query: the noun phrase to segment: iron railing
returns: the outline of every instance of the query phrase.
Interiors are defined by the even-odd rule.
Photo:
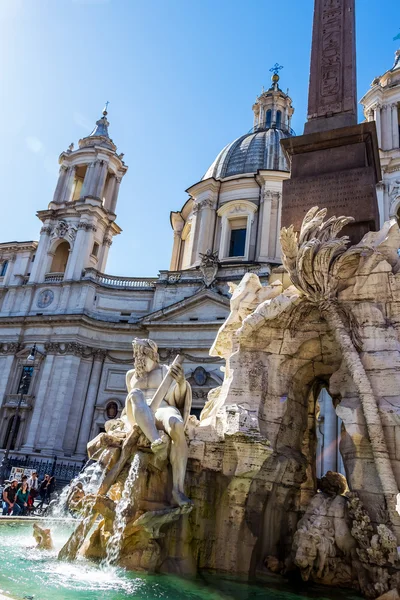
[[[58,462],[56,456],[51,460],[44,461],[27,457],[25,458],[14,458],[8,459],[7,464],[6,479],[8,479],[10,475],[12,467],[17,467],[35,470],[38,474],[39,482],[43,479],[45,474],[47,474],[55,477],[57,489],[64,487],[66,485],[79,474],[83,467],[83,463],[74,463]]]

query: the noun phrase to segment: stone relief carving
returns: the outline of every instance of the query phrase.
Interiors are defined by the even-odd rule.
[[[352,217],[332,217],[324,222],[327,210],[314,207],[304,217],[299,237],[292,226],[281,230],[282,260],[293,284],[302,294],[300,301],[293,309],[290,326],[292,334],[297,324],[316,307],[327,324],[343,354],[343,358],[357,390],[364,413],[374,455],[380,457],[376,464],[377,470],[390,512],[391,523],[398,523],[398,515],[394,508],[393,499],[399,492],[393,470],[378,408],[377,399],[360,357],[361,343],[356,316],[344,305],[339,303],[337,297],[342,278],[349,278],[356,272],[361,256],[373,255],[374,250],[379,248],[389,263],[398,270],[400,261],[397,252],[389,242],[390,237],[398,249],[400,240],[399,228],[395,221],[387,222],[380,232],[366,234],[359,244],[347,249],[349,237],[337,237],[343,227],[354,220]]]
[[[0,343],[0,353],[3,354],[15,354],[21,350],[23,346],[19,343],[15,343],[13,342],[9,343],[5,342],[6,343]]]
[[[52,240],[59,238],[63,238],[69,242],[72,246],[75,239],[76,238],[77,228],[75,225],[69,224],[64,220],[60,220],[55,226],[52,231],[51,236]]]
[[[210,248],[204,253],[200,253],[201,261],[199,268],[202,274],[204,283],[207,288],[211,286],[215,279],[218,271],[219,262],[218,259],[218,251],[213,252]]]
[[[168,277],[167,279],[168,283],[173,284],[174,284],[180,281],[182,274],[181,272],[176,272],[172,273],[168,273]]]
[[[71,354],[87,358],[93,356],[97,359],[105,359],[107,356],[107,350],[102,349],[98,349],[83,345],[76,342],[49,342],[44,344],[44,347],[46,354],[58,354],[62,355]]]

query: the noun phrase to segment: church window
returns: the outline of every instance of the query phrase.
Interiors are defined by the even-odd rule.
[[[96,242],[94,242],[92,252],[92,256],[96,257],[98,256],[99,248],[99,244]]]
[[[267,128],[271,127],[272,113],[273,112],[269,109],[266,113],[266,119],[265,124],[266,122],[266,128]]]
[[[0,277],[4,277],[6,273],[8,265],[8,261],[4,261],[2,265],[1,264],[0,273]]]
[[[65,273],[66,267],[68,261],[70,249],[70,245],[67,241],[63,241],[58,245],[53,258],[50,273]]]
[[[281,126],[282,115],[281,111],[278,110],[276,114],[276,127],[279,129]]]
[[[218,209],[218,215],[221,219],[221,228],[219,252],[219,260],[231,260],[232,258],[249,260],[249,254],[251,251],[250,243],[251,239],[252,223],[254,222],[254,214],[257,210],[256,204],[245,200],[237,200],[225,203]]]
[[[231,257],[245,256],[246,237],[247,229],[247,218],[243,218],[239,219],[230,219],[230,230],[231,228],[230,236],[228,256]]]
[[[20,394],[24,394],[24,395],[28,394],[33,374],[34,367],[30,366],[24,366],[22,370],[20,380],[18,386],[17,393]]]

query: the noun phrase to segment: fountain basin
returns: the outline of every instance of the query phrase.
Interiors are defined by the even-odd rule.
[[[297,600],[305,597],[317,600],[355,600],[360,597],[354,593],[309,586],[299,591],[279,577],[268,577],[262,584],[254,585],[204,573],[196,579],[183,579],[169,575],[150,575],[133,573],[117,567],[104,567],[80,557],[75,562],[64,562],[56,560],[58,552],[72,531],[75,520],[11,517],[0,518],[0,599],[11,600],[22,600],[27,597],[32,597],[37,600],[175,600],[179,597],[186,600],[262,600]],[[55,549],[51,551],[43,551],[35,549],[35,541],[32,534],[33,522],[39,522],[44,526],[51,528]]]

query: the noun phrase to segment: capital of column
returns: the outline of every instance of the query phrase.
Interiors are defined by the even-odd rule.
[[[49,225],[45,225],[47,226],[43,226],[40,231],[40,235],[50,235],[52,231],[52,227]]]

